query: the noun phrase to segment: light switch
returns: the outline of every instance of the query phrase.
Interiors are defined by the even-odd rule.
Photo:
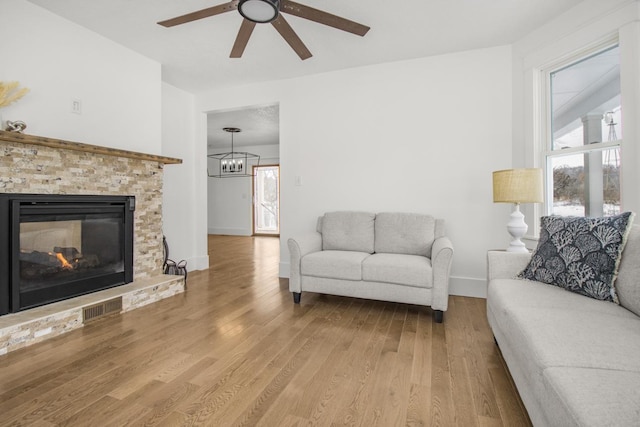
[[[73,99],[71,102],[71,112],[77,114],[82,114],[82,104],[81,100],[77,99]]]

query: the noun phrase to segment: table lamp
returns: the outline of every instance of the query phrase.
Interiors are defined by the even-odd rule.
[[[496,171],[493,172],[493,199],[494,203],[512,203],[516,206],[511,214],[510,219],[507,225],[507,230],[513,239],[507,249],[508,252],[528,252],[528,251],[521,239],[527,232],[528,227],[524,220],[524,216],[520,211],[520,203],[543,203],[543,189],[542,170],[538,168],[523,168],[521,169],[512,169]]]

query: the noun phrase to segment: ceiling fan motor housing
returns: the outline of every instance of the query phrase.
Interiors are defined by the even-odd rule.
[[[280,4],[280,0],[240,0],[238,6],[239,13],[247,20],[258,23],[266,23],[274,21],[278,17]]]

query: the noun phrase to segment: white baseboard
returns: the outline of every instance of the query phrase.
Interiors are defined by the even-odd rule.
[[[207,255],[205,256],[195,257],[187,259],[187,270],[189,271],[204,270],[209,268],[209,256]]]
[[[459,277],[450,277],[449,288],[449,294],[452,295],[482,298],[486,298],[487,292],[487,288],[486,279],[467,278]]]
[[[452,295],[482,298],[486,298],[487,290],[486,279],[481,279],[457,277],[450,277],[450,283],[449,294]],[[290,274],[290,263],[286,262],[280,262],[279,267],[279,277],[284,278],[289,278]]]
[[[290,276],[290,263],[288,262],[280,262],[279,265],[279,277],[284,278],[289,278]]]
[[[209,256],[207,255],[205,256],[195,257],[184,259],[187,263],[187,271],[190,272],[190,271],[205,270],[209,268]],[[170,258],[177,263],[182,259],[176,259]]]
[[[252,230],[244,228],[232,228],[216,227],[208,228],[208,234],[223,235],[252,236]]]

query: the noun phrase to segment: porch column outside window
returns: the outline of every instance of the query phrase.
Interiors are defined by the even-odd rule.
[[[602,151],[598,150],[584,154],[584,187],[585,209],[585,216],[592,217],[599,217],[603,216],[604,197],[603,174],[603,164]],[[585,145],[602,142],[602,114],[589,114],[582,117],[583,129],[583,140]]]

